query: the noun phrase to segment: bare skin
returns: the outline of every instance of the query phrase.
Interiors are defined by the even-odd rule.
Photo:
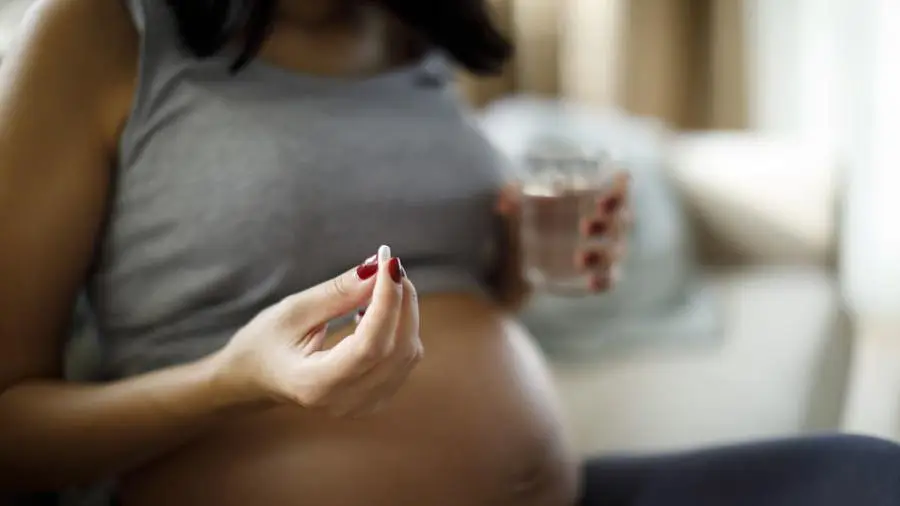
[[[219,353],[201,361],[104,384],[70,384],[61,380],[62,343],[75,294],[86,276],[101,226],[119,134],[128,118],[136,77],[138,39],[128,13],[117,0],[43,0],[28,21],[27,34],[0,68],[0,237],[4,237],[0,266],[0,490],[44,490],[89,483],[110,475],[125,476],[122,490],[125,504],[302,504],[441,504],[571,504],[575,496],[575,470],[542,361],[523,332],[492,302],[461,295],[436,295],[420,299],[421,337],[429,355],[407,380],[404,368],[392,368],[388,387],[363,398],[345,395],[328,406],[351,400],[365,412],[391,398],[402,382],[405,386],[380,415],[364,421],[340,420],[273,395],[274,388],[257,377],[238,385],[234,355]],[[367,74],[397,63],[360,50],[362,42],[349,24],[333,22],[336,5],[323,1],[288,3],[262,57],[283,67],[320,74]],[[414,344],[420,331],[393,329],[390,338]],[[330,347],[361,331],[346,327],[331,334]],[[413,345],[398,349],[414,359],[418,349]],[[350,298],[367,298],[360,285]],[[398,294],[394,309],[407,313]],[[520,295],[524,290],[519,283],[510,283]],[[400,291],[414,293],[411,284]]]
[[[566,439],[555,396],[542,359],[525,332],[514,323],[500,316],[492,305],[461,295],[423,296],[420,302],[425,357],[384,411],[363,420],[341,419],[285,406],[250,416],[234,417],[175,452],[134,474],[122,483],[122,499],[130,506],[213,504],[220,505],[269,504],[292,505],[314,504],[395,506],[400,505],[571,506],[577,491],[576,458]],[[331,336],[334,342],[353,329],[345,327]]]

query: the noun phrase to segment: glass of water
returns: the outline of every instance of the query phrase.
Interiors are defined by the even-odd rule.
[[[585,233],[597,211],[598,201],[609,187],[614,171],[612,161],[605,155],[590,157],[576,151],[558,152],[532,152],[527,156],[520,186],[521,196],[521,238],[525,276],[535,289],[559,295],[581,296],[593,293],[591,274],[580,267],[580,258],[587,249],[601,244],[602,237],[592,237]]]

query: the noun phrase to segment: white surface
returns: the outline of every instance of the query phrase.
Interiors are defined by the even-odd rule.
[[[617,353],[580,364],[555,362],[553,369],[580,449],[585,452],[663,450],[754,438],[790,435],[812,430],[838,428],[849,355],[849,338],[836,333],[837,304],[831,275],[815,269],[762,267],[713,277],[710,285],[726,309],[725,331],[717,339],[699,343],[655,343],[625,343]]]

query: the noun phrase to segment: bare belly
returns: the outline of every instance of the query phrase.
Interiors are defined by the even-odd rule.
[[[407,384],[384,412],[363,420],[340,420],[295,408],[281,408],[234,421],[177,452],[127,477],[122,483],[122,500],[126,506],[241,505],[251,504],[325,506],[571,506],[575,502],[577,483],[575,460],[567,442],[557,408],[557,402],[541,357],[522,328],[506,319],[487,303],[461,294],[422,297],[422,335],[426,356]],[[334,338],[345,335],[353,329],[341,329]]]

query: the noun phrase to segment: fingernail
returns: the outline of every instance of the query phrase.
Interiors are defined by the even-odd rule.
[[[608,197],[602,204],[602,208],[605,213],[612,213],[616,211],[620,207],[622,203],[622,198],[618,196]]]
[[[380,246],[377,255],[378,264],[379,263],[387,261],[391,258],[391,247],[385,245]]]
[[[608,226],[607,222],[603,221],[593,221],[588,224],[587,231],[587,236],[601,236],[605,234],[608,230]]]
[[[390,259],[388,266],[391,277],[397,284],[401,283],[403,277],[405,277],[405,271],[403,268],[399,258],[395,257]]]
[[[358,324],[360,320],[364,317],[366,313],[366,309],[360,309],[355,316],[355,320]]]
[[[602,255],[598,252],[592,251],[594,252],[588,252],[583,254],[581,258],[582,266],[585,267],[594,267],[599,266],[602,260]]]
[[[366,280],[371,278],[377,274],[378,268],[377,256],[373,256],[368,259],[363,263],[357,267],[356,272],[358,278],[362,281]]]

